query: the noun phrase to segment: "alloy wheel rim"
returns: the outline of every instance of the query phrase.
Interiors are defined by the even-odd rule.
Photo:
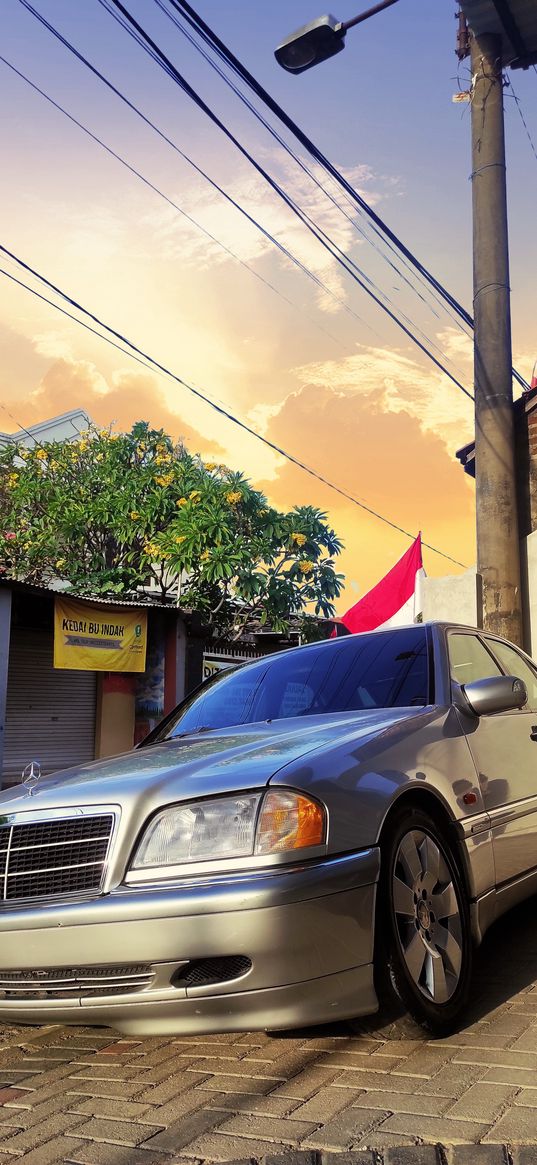
[[[404,962],[411,979],[422,995],[434,1004],[443,1005],[451,999],[459,983],[462,965],[462,923],[458,899],[452,875],[444,855],[436,840],[423,830],[413,830],[404,835],[397,849],[392,878],[392,899],[397,933]]]

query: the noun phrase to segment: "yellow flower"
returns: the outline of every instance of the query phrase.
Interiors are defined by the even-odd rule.
[[[139,519],[140,515],[138,511],[134,510],[130,512],[130,516],[131,520],[136,521]]]
[[[174,540],[176,544],[180,544],[184,542],[186,540],[186,536],[182,535],[180,536],[176,536]]]
[[[164,487],[170,485],[173,480],[173,473],[170,473],[166,475],[157,475],[155,478],[156,483]]]
[[[144,544],[144,553],[149,557],[154,558],[158,558],[162,557],[162,552],[159,546],[153,542],[149,541]]]
[[[158,454],[155,458],[155,464],[159,465],[164,464],[169,464],[171,460],[171,455],[167,454]]]
[[[37,460],[42,461],[46,460],[47,458],[47,454],[44,449],[39,449],[37,450],[36,455]]]
[[[229,504],[233,505],[237,503],[241,500],[242,496],[241,492],[232,490],[226,494],[226,499]]]
[[[182,497],[176,502],[176,506],[181,507],[182,507],[188,504],[186,497]]]
[[[97,462],[102,462],[104,458],[104,456],[102,453],[98,453],[97,455],[96,453],[95,460]]]
[[[299,562],[299,567],[303,574],[307,574],[312,573],[314,565],[312,561],[308,560],[303,560]]]
[[[78,447],[80,452],[84,452],[87,450],[89,443],[87,440],[83,440],[78,443]]]
[[[292,540],[300,547],[304,545],[307,539],[305,535],[300,533],[295,533],[295,532],[291,534]]]
[[[7,482],[9,489],[15,486],[19,478],[18,474],[13,472],[8,477]]]
[[[66,560],[63,558],[61,558],[56,561],[55,565],[56,569],[60,570],[65,566]]]
[[[196,490],[192,490],[189,495],[190,500],[196,501],[197,500],[201,497],[201,495],[200,491]]]
[[[200,556],[200,560],[204,562],[208,561],[210,557],[210,553],[207,549],[202,552]]]
[[[210,472],[216,469],[217,468],[217,464],[213,462],[207,462],[205,465],[205,469]]]

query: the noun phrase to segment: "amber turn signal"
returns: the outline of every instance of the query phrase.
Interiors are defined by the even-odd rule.
[[[264,798],[257,825],[255,852],[259,854],[280,853],[324,844],[326,836],[326,812],[321,804],[304,795],[287,790],[270,790]]]

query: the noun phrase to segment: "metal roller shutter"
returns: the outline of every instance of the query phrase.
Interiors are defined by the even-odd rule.
[[[9,662],[3,773],[2,780],[4,786],[20,780],[22,769],[33,759],[39,761],[44,775],[94,758],[96,705],[96,674],[92,672],[53,669],[53,636],[52,632],[13,627]]]

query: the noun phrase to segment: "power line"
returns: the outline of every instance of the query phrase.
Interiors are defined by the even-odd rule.
[[[288,155],[345,218],[348,222],[377,253],[432,312],[438,318],[438,314],[419,289],[389,257],[355,220],[356,206],[352,204],[347,194],[343,191],[346,202],[353,211],[352,215],[347,211],[304,161],[268,121],[211,56],[173,13],[169,11],[162,0],[154,0],[158,7],[217,74]],[[158,64],[162,65],[158,58],[128,26],[121,16],[110,7],[110,0],[99,0],[100,5],[124,28],[131,32],[139,44]],[[389,249],[396,255],[394,248],[388,243]]]
[[[313,272],[262,226],[234,199],[212,179],[161,130],[74,46],[27,0],[19,0],[22,6],[33,16],[82,63],[186,161],[261,232],[275,246],[322,290],[352,316],[362,322],[361,318]],[[209,108],[203,103],[204,108],[236,145],[274,190],[332,256],[407,336],[467,397],[474,398],[462,384],[412,331],[411,327],[407,327],[387,305],[382,303],[374,291],[363,282],[362,273],[351,260],[340,251],[339,255],[333,251],[327,236],[312,221],[253,158]],[[184,88],[181,77],[165,57],[165,68],[180,87]],[[188,95],[198,103],[202,101],[188,85]],[[153,52],[160,53],[156,45]],[[356,268],[356,272],[350,269],[350,265]],[[435,341],[428,341],[436,347]]]
[[[277,132],[270,125],[185,29],[176,18],[163,7],[162,0],[154,0],[159,7],[218,74],[297,164],[348,221],[389,265],[439,320],[438,314],[422,295],[419,290],[367,235],[344,210],[333,196]],[[289,203],[289,197],[247,151],[246,155],[251,164],[258,170],[276,193],[287,202],[316,238],[343,267],[358,283],[364,291],[363,279],[372,288],[376,289],[387,304],[394,308],[393,302],[366,274],[347,253],[343,251],[325,231],[292,199]],[[145,40],[143,35],[122,14],[114,9],[115,0],[97,0],[101,5],[134,40],[151,59],[174,81],[178,84],[176,73],[168,58],[163,58],[159,50]],[[445,360],[445,354],[438,344],[398,307],[395,319],[399,326],[402,320]],[[377,305],[386,310],[376,299]],[[428,346],[425,353],[430,355]],[[184,90],[190,98],[191,93]],[[461,326],[457,316],[456,323]],[[395,250],[389,243],[390,250]],[[460,388],[460,381],[455,382]]]
[[[332,333],[312,319],[299,305],[295,303],[253,267],[240,257],[230,248],[209,231],[121,155],[70,113],[6,58],[0,55],[0,61],[98,145],[174,209],[204,235],[284,301],[306,316],[314,326],[321,330],[337,344],[341,343]]]
[[[511,78],[509,78],[509,83],[516,106],[523,125],[532,151],[536,161],[537,161],[537,150],[525,118],[520,100],[514,89]]]
[[[104,335],[86,322],[77,318],[10,273],[0,268],[1,273],[58,310],[117,348],[120,344],[124,346],[119,349],[139,362],[143,361],[177,383],[187,391],[269,448],[274,452],[299,468],[361,509],[411,540],[415,539],[415,534],[406,530],[332,482],[314,469],[259,433],[245,422],[151,356],[118,331],[90,311],[6,247],[0,244],[0,251],[24,270],[108,334]],[[465,565],[431,544],[424,542],[425,546],[433,552],[466,569]]]
[[[396,248],[467,324],[473,329],[474,323],[472,316],[420,261],[337,169],[297,124],[272,97],[186,0],[168,0],[168,2],[231,67],[303,146],[307,151],[333,178],[391,242]],[[514,367],[512,375],[522,388],[529,389],[528,383]],[[110,1],[117,4],[117,0]]]
[[[371,286],[372,282],[357,266],[300,207],[271,176],[182,75],[150,36],[127,10],[120,0],[110,0],[162,61],[168,73],[181,89],[226,137],[262,177],[314,236],[352,277],[366,293],[389,317],[470,400],[474,397],[461,383],[431,352],[387,305],[383,303]],[[21,0],[26,6],[27,0]]]
[[[196,173],[206,181],[257,230],[286,258],[313,282],[325,294],[336,302],[349,314],[360,322],[364,322],[360,316],[323,282],[321,278],[312,271],[283,244],[265,228],[221,186],[212,178],[127,97],[44,17],[26,0],[19,0],[22,6],[33,16],[109,89],[188,164]]]

